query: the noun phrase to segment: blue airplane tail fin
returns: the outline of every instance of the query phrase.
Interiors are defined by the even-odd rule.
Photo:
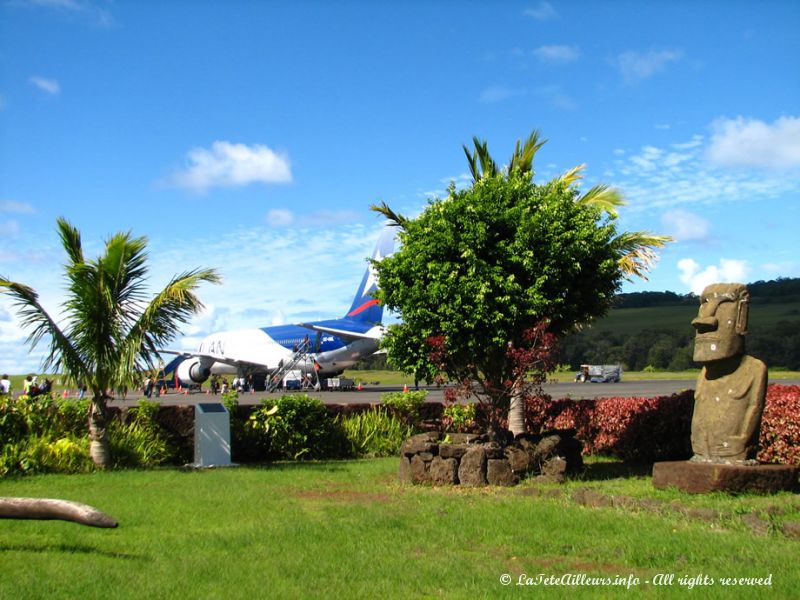
[[[370,264],[361,282],[352,304],[345,317],[349,320],[377,324],[382,321],[383,308],[373,296],[377,288],[377,281],[374,267]],[[391,226],[386,226],[381,233],[372,256],[372,260],[379,260],[393,253],[396,229]]]

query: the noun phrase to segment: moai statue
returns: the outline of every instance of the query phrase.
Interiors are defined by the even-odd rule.
[[[691,461],[739,464],[754,464],[757,451],[761,417],[764,406],[767,381],[767,367],[760,360],[744,354],[744,339],[747,331],[749,294],[743,284],[711,284],[702,293],[698,317],[691,322],[696,330],[694,360],[704,364],[697,381],[691,432],[691,439],[694,455]]]

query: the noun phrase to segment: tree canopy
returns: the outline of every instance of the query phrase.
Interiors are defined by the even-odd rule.
[[[385,205],[374,208],[400,225],[400,251],[376,264],[381,302],[400,315],[402,323],[390,327],[384,341],[391,363],[428,380],[439,367],[430,360],[431,338],[445,346],[450,359],[445,369],[450,379],[477,381],[496,406],[505,407],[517,376],[511,348],[527,347],[529,332],[544,320],[551,333],[560,335],[605,313],[625,277],[644,274],[653,258],[653,250],[668,239],[641,232],[619,232],[615,208],[622,203],[617,191],[598,185],[581,195],[577,186],[582,167],[578,167],[542,185],[533,182],[533,157],[543,143],[535,131],[524,144],[518,143],[508,167],[500,169],[488,155],[487,144],[476,139],[474,153],[465,149],[474,181],[470,188],[458,190],[452,183],[445,198],[433,198],[419,217],[411,219],[396,214]]]

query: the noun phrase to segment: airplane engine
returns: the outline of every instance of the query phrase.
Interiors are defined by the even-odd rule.
[[[176,373],[182,385],[201,384],[208,379],[211,373],[211,368],[203,366],[198,358],[189,358],[181,363],[177,368]]]

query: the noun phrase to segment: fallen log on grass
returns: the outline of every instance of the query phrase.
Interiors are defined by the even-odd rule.
[[[117,521],[108,515],[91,506],[76,502],[58,499],[27,498],[11,497],[0,497],[0,518],[52,520],[65,520],[89,526],[105,528],[113,528],[118,526]]]

